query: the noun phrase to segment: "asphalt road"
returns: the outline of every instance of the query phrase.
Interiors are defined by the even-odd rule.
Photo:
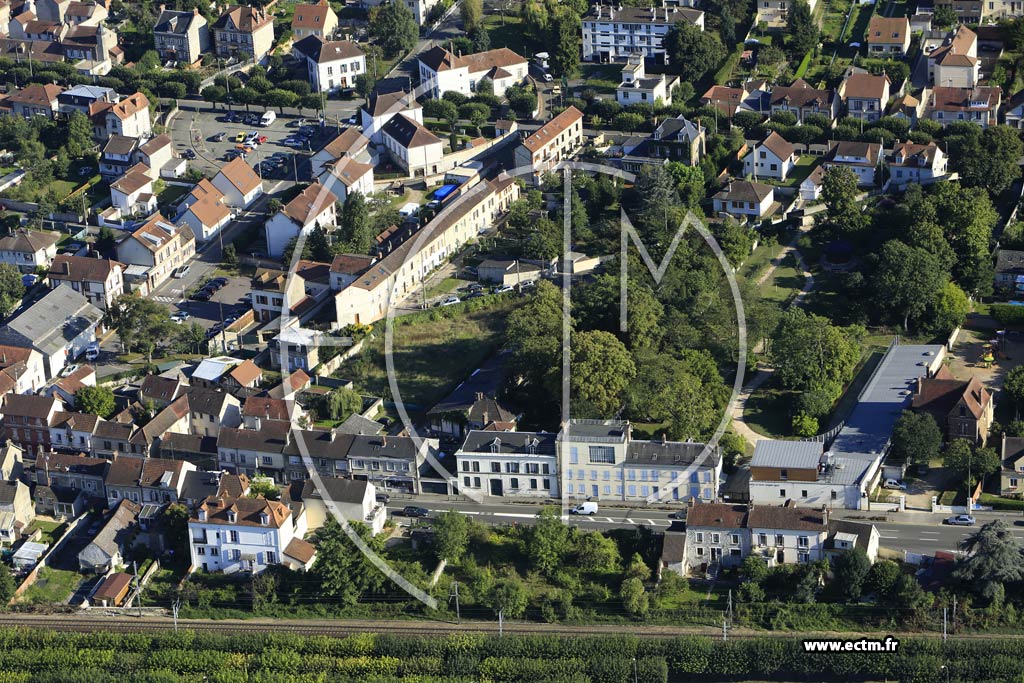
[[[978,529],[945,525],[941,522],[950,515],[923,513],[894,513],[886,515],[864,511],[834,511],[835,517],[873,523],[878,528],[881,547],[913,553],[932,554],[937,550],[956,551],[960,542]],[[421,497],[398,500],[395,496],[387,506],[389,513],[401,523],[408,523],[408,519],[401,515],[402,508],[408,505],[423,507],[434,513],[455,510],[487,524],[532,523],[543,504],[524,503],[503,504],[432,500],[428,501]],[[646,526],[662,532],[675,523],[679,529],[685,528],[682,523],[670,519],[669,515],[679,508],[639,509],[612,508],[602,505],[594,516],[568,516],[569,522],[584,529],[604,529]],[[976,513],[978,526],[998,518],[1011,527],[1013,535],[1024,544],[1024,517],[1016,514],[994,513]],[[885,521],[870,519],[885,516]],[[1014,525],[1018,520],[1022,526]]]

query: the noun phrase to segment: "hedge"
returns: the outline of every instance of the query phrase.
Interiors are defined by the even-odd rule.
[[[509,635],[471,633],[431,636],[354,635],[341,638],[283,633],[197,633],[118,634],[99,631],[80,633],[0,628],[0,681],[83,683],[207,680],[228,683],[236,681],[328,681],[370,683],[467,683],[486,680],[490,683],[678,683],[697,681],[709,683],[749,680],[805,681],[818,680],[849,681],[896,680],[909,682],[1020,680],[1019,639],[941,640],[937,638],[901,638],[899,653],[805,653],[800,638],[753,637],[721,640],[698,636],[643,638],[628,635],[564,637],[548,633]]]
[[[1020,325],[1024,324],[1024,306],[1019,306],[1007,304],[993,304],[990,308],[990,315],[1003,325]]]
[[[991,494],[983,493],[978,501],[980,505],[993,507],[996,510],[1024,511],[1024,500],[1005,498]]]

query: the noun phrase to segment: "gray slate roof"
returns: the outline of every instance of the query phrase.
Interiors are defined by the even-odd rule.
[[[552,456],[556,455],[556,434],[548,432],[502,432],[474,430],[469,432],[460,450],[461,452],[484,453],[518,454],[525,455],[530,454]],[[532,454],[530,450],[531,444],[533,448]]]
[[[63,350],[68,343],[90,328],[96,326],[102,318],[103,313],[70,287],[57,287],[29,306],[0,329],[0,343],[27,348],[36,348],[46,355],[53,355]]]
[[[823,452],[823,445],[819,442],[814,442],[768,439],[763,439],[757,442],[750,466],[755,467],[790,468],[799,469],[816,469]]]

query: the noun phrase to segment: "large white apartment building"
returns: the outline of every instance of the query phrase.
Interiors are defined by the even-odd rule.
[[[440,46],[436,46],[419,56],[419,71],[421,83],[426,87],[431,97],[438,98],[447,92],[454,91],[470,97],[475,92],[477,84],[484,79],[492,81],[494,95],[504,97],[508,88],[523,82],[528,74],[528,61],[507,47],[462,56],[454,54]]]
[[[463,444],[456,453],[460,492],[477,492],[490,496],[516,498],[559,498],[556,438],[555,433],[541,432],[506,432],[475,430],[469,432]]]
[[[685,21],[704,29],[704,11],[682,7],[619,7],[597,4],[584,16],[582,24],[583,60],[606,62],[626,59],[637,52],[649,58],[666,59],[662,41],[665,35],[674,24]]]

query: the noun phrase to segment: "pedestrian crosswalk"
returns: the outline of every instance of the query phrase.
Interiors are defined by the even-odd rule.
[[[181,300],[179,297],[165,296],[154,296],[154,300],[165,303],[176,303]]]

